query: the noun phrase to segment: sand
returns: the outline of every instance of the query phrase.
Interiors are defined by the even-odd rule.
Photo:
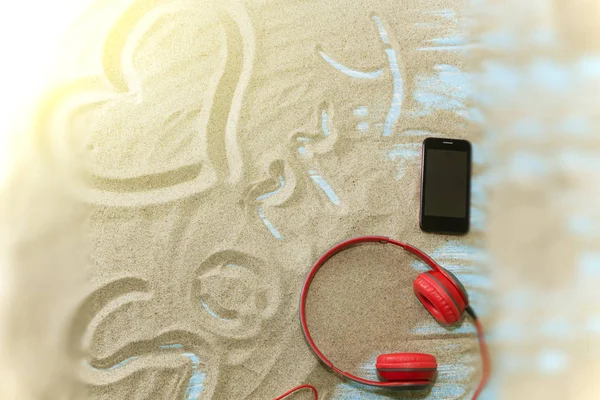
[[[335,1],[315,3],[300,1],[125,1],[99,1],[73,25],[51,88],[44,93],[35,112],[26,151],[12,180],[6,217],[12,292],[2,352],[5,398],[32,399],[270,399],[300,383],[316,384],[323,398],[358,398],[360,391],[320,365],[305,343],[298,324],[299,291],[306,273],[319,254],[346,238],[366,234],[386,235],[415,245],[461,276],[485,325],[493,316],[489,265],[483,249],[486,206],[481,177],[489,169],[468,75],[472,56],[465,26],[466,8],[462,1]],[[469,398],[479,379],[479,356],[473,327],[468,321],[449,330],[438,326],[412,295],[411,282],[424,268],[408,255],[392,247],[363,246],[338,255],[318,274],[309,298],[309,321],[316,342],[337,365],[362,376],[373,377],[375,355],[390,351],[420,351],[435,354],[441,367],[437,383],[429,393],[368,393],[400,398]],[[424,234],[418,227],[421,141],[428,136],[466,138],[475,144],[472,233],[461,238]]]
[[[520,45],[514,49],[508,46],[483,54],[476,68],[481,74],[481,90],[486,94],[487,106],[482,107],[492,130],[486,138],[494,174],[490,195],[487,240],[495,286],[499,294],[495,316],[490,327],[498,356],[496,361],[499,396],[504,398],[588,399],[599,398],[598,373],[599,337],[597,289],[600,263],[598,240],[600,192],[597,184],[599,176],[600,137],[597,133],[600,80],[598,37],[598,4],[593,2],[573,6],[568,2],[532,6],[516,2],[491,2],[500,6],[497,14],[481,19],[476,35],[483,38],[482,31],[500,40],[515,39]]]

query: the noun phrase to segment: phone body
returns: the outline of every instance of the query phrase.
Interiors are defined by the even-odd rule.
[[[465,140],[440,138],[426,138],[423,143],[422,150],[421,193],[420,228],[425,232],[451,234],[465,234],[469,231],[472,149],[471,144]]]

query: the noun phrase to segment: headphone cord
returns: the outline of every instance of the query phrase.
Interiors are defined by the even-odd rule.
[[[313,386],[308,384],[305,384],[298,386],[290,390],[278,397],[273,400],[279,400],[283,399],[289,395],[299,390],[307,388],[312,390],[314,394],[314,400],[318,400],[318,393],[317,389]]]
[[[482,377],[480,382],[474,393],[472,398],[473,400],[477,399],[485,387],[489,379],[491,367],[489,351],[485,339],[482,325],[473,309],[468,305],[465,310],[472,318],[476,328],[480,347],[480,351],[482,360]]]
[[[488,382],[491,368],[490,363],[490,358],[482,326],[478,318],[473,309],[468,305],[465,310],[472,318],[476,328],[482,360],[482,377],[480,382],[473,395],[472,400],[477,399]],[[299,390],[307,388],[312,390],[314,394],[314,400],[318,400],[318,391],[314,386],[307,384],[303,384],[292,389],[273,400],[281,400],[293,393]]]

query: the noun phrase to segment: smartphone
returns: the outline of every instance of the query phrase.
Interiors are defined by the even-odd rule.
[[[472,150],[471,145],[468,141],[464,140],[440,138],[428,138],[423,141],[422,152],[421,194],[420,227],[424,232],[452,234],[465,234],[469,231],[471,171]]]

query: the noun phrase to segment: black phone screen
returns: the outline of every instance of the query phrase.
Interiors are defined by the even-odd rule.
[[[470,187],[471,163],[471,145],[467,141],[455,139],[427,138],[423,144],[423,154],[420,225],[423,230],[429,232],[452,233],[467,233],[469,225]]]
[[[467,211],[467,195],[469,159],[467,151],[454,151],[431,149],[427,153],[425,172],[425,183],[424,214],[431,216],[449,217],[458,218],[465,218]]]

